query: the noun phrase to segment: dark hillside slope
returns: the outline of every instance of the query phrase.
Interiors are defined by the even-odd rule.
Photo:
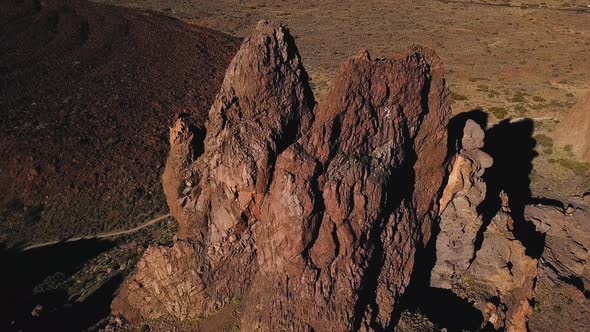
[[[160,177],[168,147],[168,126],[176,112],[190,113],[198,125],[205,119],[207,109],[219,88],[226,67],[239,46],[239,39],[155,14],[85,2],[56,0],[46,1],[0,1],[0,189],[0,241],[10,246],[20,242],[29,243],[130,227],[167,210],[161,191]]]

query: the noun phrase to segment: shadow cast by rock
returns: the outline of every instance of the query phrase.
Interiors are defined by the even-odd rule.
[[[7,268],[0,278],[0,291],[3,295],[5,302],[10,304],[0,314],[0,326],[3,331],[40,331],[44,330],[67,331],[78,331],[87,329],[109,314],[111,301],[113,296],[122,280],[122,276],[114,276],[81,302],[70,300],[66,289],[60,286],[65,279],[78,271],[85,262],[112,248],[114,244],[110,241],[90,240],[81,240],[76,242],[60,243],[51,246],[23,251],[19,249],[3,249],[0,253],[0,263]]]

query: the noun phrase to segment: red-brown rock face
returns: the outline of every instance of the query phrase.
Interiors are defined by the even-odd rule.
[[[246,307],[241,326],[245,330],[349,331],[386,328],[390,326],[396,302],[407,287],[414,264],[415,250],[429,239],[431,226],[439,211],[438,203],[446,167],[446,126],[450,112],[440,59],[430,51],[418,48],[392,59],[372,59],[365,50],[342,66],[325,100],[312,113],[313,101],[305,73],[292,38],[286,29],[261,22],[253,35],[245,41],[229,68],[221,90],[210,110],[202,155],[195,151],[194,135],[181,118],[171,130],[171,149],[163,179],[168,203],[180,226],[180,240],[171,248],[150,248],[141,260],[135,273],[127,280],[113,306],[114,311],[132,320],[170,316],[182,320],[209,315],[235,297],[243,297]]]
[[[429,228],[433,204],[442,182],[446,150],[439,147],[446,142],[445,125],[449,109],[444,101],[445,93],[439,60],[433,54],[425,54],[415,50],[404,56],[389,60],[374,60],[364,51],[344,64],[325,100],[319,105],[311,132],[278,157],[274,178],[262,211],[262,221],[254,228],[258,261],[261,271],[253,285],[249,305],[242,321],[246,329],[275,329],[355,330],[361,327],[388,326],[396,300],[406,287],[413,267],[415,249],[429,232],[423,234],[421,227]],[[269,290],[274,294],[273,299],[268,297]]]

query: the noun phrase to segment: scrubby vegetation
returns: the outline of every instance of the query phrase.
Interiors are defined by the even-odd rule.
[[[453,91],[451,91],[451,100],[454,101],[464,101],[469,99],[465,96],[457,93]]]
[[[509,100],[510,102],[517,103],[522,103],[526,101],[525,99],[525,95],[522,91],[518,91],[514,93],[514,94]]]
[[[502,107],[491,107],[489,110],[489,112],[493,114],[497,119],[501,119],[505,118],[508,113],[508,111],[506,108]]]
[[[554,159],[553,158],[549,159],[549,163],[556,163],[570,170],[575,174],[580,176],[584,176],[590,174],[590,163],[581,162],[573,159],[568,158],[564,158]]]
[[[535,141],[536,139],[537,144],[545,148],[552,148],[553,146],[553,139],[550,137],[544,134],[538,134],[534,136]]]

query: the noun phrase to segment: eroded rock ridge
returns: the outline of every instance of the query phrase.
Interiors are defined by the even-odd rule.
[[[294,40],[285,28],[261,21],[251,37],[246,39],[228,69],[221,89],[209,112],[204,142],[201,149],[195,139],[198,135],[181,116],[171,129],[171,148],[163,178],[168,204],[180,227],[179,238],[171,247],[151,247],[122,287],[112,309],[130,320],[154,319],[166,316],[181,320],[195,319],[209,315],[235,298],[243,299],[246,308],[240,325],[246,330],[352,330],[390,327],[397,301],[407,287],[414,264],[415,250],[429,240],[431,227],[438,214],[438,205],[446,167],[446,125],[450,112],[440,59],[432,52],[421,47],[390,59],[374,59],[365,50],[343,64],[326,98],[316,107]]]

